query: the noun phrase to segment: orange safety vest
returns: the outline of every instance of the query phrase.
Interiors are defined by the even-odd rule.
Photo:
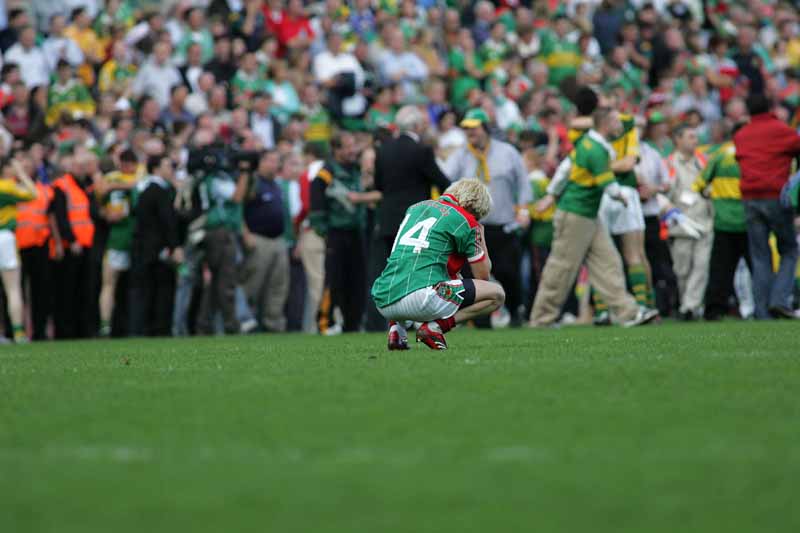
[[[48,209],[54,194],[51,186],[36,182],[37,193],[36,199],[17,205],[16,226],[16,238],[18,249],[24,249],[46,245],[51,233],[48,215]]]
[[[68,218],[72,231],[77,241],[82,247],[87,248],[92,247],[95,229],[90,216],[90,202],[88,197],[70,174],[66,174],[54,181],[53,186],[60,189],[66,195]]]

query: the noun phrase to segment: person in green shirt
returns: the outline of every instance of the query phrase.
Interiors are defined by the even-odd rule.
[[[258,63],[254,53],[245,53],[240,62],[240,67],[236,72],[232,80],[231,84],[234,96],[239,102],[245,101],[255,94],[267,90],[267,83],[265,73]]]
[[[575,142],[573,150],[559,169],[566,168],[569,174],[558,199],[554,222],[554,241],[538,288],[531,315],[531,325],[535,327],[548,327],[555,324],[564,302],[581,266],[585,262],[589,271],[590,282],[607,303],[615,320],[623,325],[630,326],[648,323],[658,317],[658,312],[639,305],[625,289],[625,278],[621,259],[605,227],[596,218],[605,189],[610,197],[624,204],[625,199],[611,169],[613,150],[607,139],[613,138],[622,128],[618,112],[610,108],[600,107],[593,114],[594,128],[582,134]],[[543,213],[555,203],[554,196],[548,195],[535,207]]]
[[[359,331],[366,303],[365,287],[361,280],[366,278],[365,236],[366,216],[364,204],[368,203],[359,194],[362,190],[360,169],[358,163],[358,147],[354,134],[343,132],[331,140],[333,157],[327,161],[311,182],[309,219],[312,229],[320,236],[326,239],[325,274],[326,278],[321,315],[320,331],[327,331],[326,323],[334,307],[339,307],[344,319],[343,332]]]
[[[130,269],[131,259],[131,247],[135,222],[132,213],[136,183],[144,176],[144,167],[139,165],[138,156],[131,150],[126,150],[119,154],[118,169],[108,173],[104,176],[101,183],[96,187],[95,192],[102,205],[101,214],[110,226],[107,244],[107,253],[103,266],[101,295],[100,293],[101,336],[109,336],[112,332],[111,324],[115,303],[115,293],[122,274]]]
[[[583,61],[579,45],[568,38],[568,34],[570,30],[570,21],[564,12],[559,11],[555,16],[553,31],[545,31],[542,36],[542,44],[540,54],[549,68],[549,76],[548,83],[554,87],[558,87],[565,78],[572,76],[576,76]]]
[[[385,85],[380,88],[374,104],[370,107],[366,117],[366,124],[370,131],[376,131],[382,128],[387,129],[392,128],[396,112],[393,105],[394,93],[394,85]]]
[[[736,150],[733,142],[729,141],[721,146],[719,150],[713,155],[693,185],[692,189],[710,196],[714,213],[714,233],[709,271],[709,279],[704,298],[705,302],[704,316],[705,320],[717,320],[727,315],[729,310],[728,301],[732,292],[734,275],[741,259],[749,260],[745,213],[739,184],[741,176],[740,169],[736,159]]]
[[[505,300],[505,293],[498,283],[490,281],[491,263],[485,243],[483,226],[477,221],[489,214],[492,203],[488,188],[479,179],[463,179],[450,186],[438,200],[425,200],[409,207],[399,228],[386,267],[373,285],[371,293],[378,310],[390,323],[388,350],[408,350],[406,327],[406,321],[422,322],[417,329],[416,339],[435,351],[448,349],[444,334],[458,324],[489,314],[500,308]],[[468,261],[474,279],[462,279],[458,273]]]
[[[459,32],[458,45],[451,48],[448,55],[449,75],[451,83],[450,101],[456,109],[463,111],[469,106],[468,95],[471,90],[481,88],[480,80],[484,77],[483,66],[479,55],[475,48],[473,37],[468,29],[463,29]]]
[[[508,57],[511,51],[511,47],[506,40],[507,28],[502,22],[495,22],[491,30],[490,37],[483,43],[479,49],[479,53],[483,67],[484,72],[489,75],[502,66],[502,62]]]

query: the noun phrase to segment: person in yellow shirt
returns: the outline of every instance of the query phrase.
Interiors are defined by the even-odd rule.
[[[18,257],[15,233],[16,225],[16,204],[33,200],[38,196],[37,188],[24,169],[18,158],[5,160],[0,171],[0,275],[7,298],[8,312],[12,323],[14,340],[19,343],[28,341],[24,328],[21,290],[20,267]]]
[[[91,27],[91,19],[85,8],[79,7],[72,11],[70,19],[71,23],[64,31],[64,36],[74,41],[84,54],[86,61],[78,70],[78,73],[87,85],[92,85],[94,82],[94,65],[99,65],[105,60],[105,44]]]

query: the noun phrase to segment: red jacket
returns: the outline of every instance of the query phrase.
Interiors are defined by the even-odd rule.
[[[800,135],[769,112],[753,116],[749,124],[742,127],[733,137],[736,150],[736,158],[740,166],[741,176],[740,186],[743,199],[778,199],[782,188],[790,175],[792,158],[800,156]]]

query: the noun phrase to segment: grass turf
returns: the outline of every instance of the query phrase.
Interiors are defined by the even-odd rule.
[[[384,352],[384,337],[360,335],[332,338],[285,336],[62,343],[2,348],[0,361],[0,531],[9,532],[329,532],[601,531],[662,532],[800,531],[800,510],[794,504],[800,476],[800,329],[794,323],[727,323],[708,325],[668,325],[630,330],[578,328],[555,331],[452,332],[449,351],[441,355],[420,347],[400,355]]]

